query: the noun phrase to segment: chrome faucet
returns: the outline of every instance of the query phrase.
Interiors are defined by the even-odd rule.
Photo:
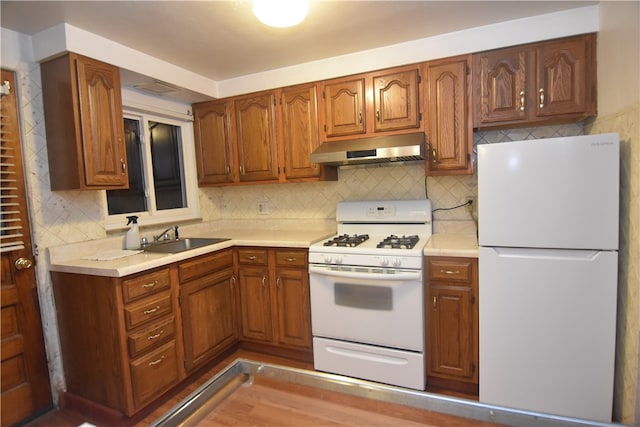
[[[166,241],[169,240],[169,231],[173,230],[174,238],[173,240],[178,240],[179,238],[178,226],[176,225],[177,226],[172,226],[166,229],[159,234],[158,235],[154,235],[153,238],[154,242]]]

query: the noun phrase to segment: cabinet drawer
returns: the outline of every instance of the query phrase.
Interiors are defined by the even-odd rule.
[[[471,260],[459,259],[455,260],[447,259],[427,259],[428,276],[430,280],[442,280],[450,282],[468,283],[470,284],[472,280],[472,273],[473,273]]]
[[[148,322],[168,314],[172,313],[171,295],[168,291],[162,294],[130,305],[124,308],[126,329],[129,330]]]
[[[238,249],[238,260],[240,264],[251,265],[267,265],[267,249]]]
[[[163,321],[141,331],[132,334],[128,336],[128,346],[130,358],[133,358],[144,352],[165,342],[173,338],[175,333],[175,326],[174,317],[172,316]]]
[[[185,282],[210,273],[233,265],[233,255],[232,250],[224,250],[214,253],[205,255],[191,260],[180,263],[178,268],[179,272],[180,282]]]
[[[279,267],[293,266],[298,267],[306,267],[307,263],[308,253],[306,250],[277,250],[276,253],[276,265]]]
[[[169,269],[163,269],[132,278],[123,280],[122,285],[123,298],[125,304],[148,295],[170,288],[170,282]]]
[[[178,381],[179,377],[179,369],[175,341],[171,341],[158,349],[147,355],[130,363],[134,402],[137,408],[153,399],[161,394]]]

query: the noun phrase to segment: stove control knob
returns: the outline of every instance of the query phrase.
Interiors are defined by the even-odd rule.
[[[328,264],[331,264],[333,261],[332,257],[328,255],[325,255],[324,258],[324,262]]]
[[[402,263],[401,259],[399,258],[395,258],[393,262],[393,266],[396,267],[400,267]]]
[[[380,261],[380,265],[383,266],[388,266],[389,264],[389,259],[387,258],[381,258]]]
[[[342,264],[343,262],[343,258],[340,256],[336,256],[335,263],[338,264]]]

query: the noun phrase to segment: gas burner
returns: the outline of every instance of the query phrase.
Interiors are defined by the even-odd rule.
[[[418,235],[414,235],[406,236],[399,237],[395,235],[391,235],[385,239],[377,244],[377,248],[394,249],[412,249],[416,245],[419,240]]]
[[[356,234],[352,235],[344,234],[335,237],[328,241],[324,243],[324,246],[345,247],[355,247],[369,239],[369,234]]]

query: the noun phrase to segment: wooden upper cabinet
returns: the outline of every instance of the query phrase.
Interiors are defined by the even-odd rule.
[[[475,74],[475,91],[474,126],[482,128],[527,125],[539,123],[559,123],[579,120],[596,114],[596,35],[590,34],[504,49],[500,49],[473,55]]]
[[[411,128],[416,128],[420,126],[419,89],[420,78],[419,71],[416,67],[410,70],[373,76],[373,85],[374,95],[373,99],[374,131],[378,132]]]
[[[317,95],[316,84],[297,87],[285,88],[281,91],[282,131],[282,145],[284,153],[284,172],[286,179],[316,177],[320,176],[321,170],[320,166],[310,162],[310,155],[319,145],[317,107]]]
[[[415,131],[422,131],[420,109],[420,67],[416,65],[406,67],[396,68],[327,81],[322,84],[323,100],[323,137],[327,141],[352,137],[372,136],[382,132]]]
[[[536,107],[536,113],[538,117],[544,117],[569,114],[574,114],[587,116],[596,114],[596,105],[595,98],[596,86],[595,35],[583,36],[541,44],[536,46],[536,80],[538,89]]]
[[[257,181],[278,180],[275,111],[275,95],[272,91],[267,93],[253,94],[249,96],[236,98],[234,102],[240,181]]]
[[[365,83],[364,78],[354,78],[350,79],[341,79],[324,84],[323,95],[325,110],[325,134],[327,138],[341,136],[362,134],[366,132],[365,103]]]
[[[490,52],[474,56],[474,68],[477,74],[477,84],[479,88],[479,97],[476,101],[475,125],[516,121],[526,120],[526,80],[528,64],[531,60],[529,51],[518,48]]]
[[[426,175],[459,174],[472,174],[472,163],[470,158],[473,142],[471,119],[471,104],[468,78],[471,58],[470,55],[430,62],[425,65],[426,85],[427,136],[429,145],[427,150]]]
[[[117,189],[128,188],[127,164],[119,71],[117,67],[72,53],[41,63],[42,86],[51,186],[52,190],[89,189]]]
[[[233,151],[232,129],[230,125],[232,103],[226,101],[212,101],[193,105],[194,125],[194,132],[199,185],[203,185],[234,182],[234,177]]]

